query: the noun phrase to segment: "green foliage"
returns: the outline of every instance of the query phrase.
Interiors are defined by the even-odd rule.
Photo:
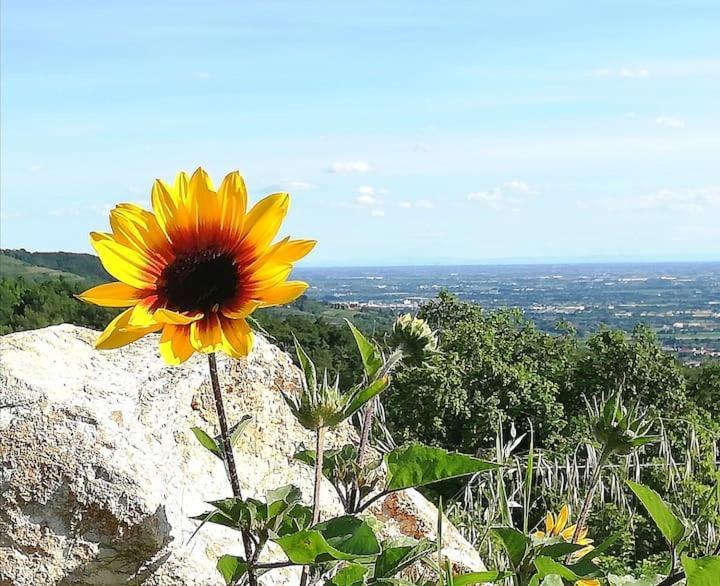
[[[708,556],[698,559],[693,559],[687,556],[682,556],[682,566],[686,576],[686,586],[717,586],[720,582],[720,556]]]
[[[104,308],[82,303],[75,299],[74,295],[83,291],[87,286],[81,282],[57,279],[35,282],[28,281],[23,278],[12,279],[0,278],[0,334],[37,328],[64,323],[70,323],[96,329],[102,329],[118,314],[118,310]]]
[[[385,491],[390,492],[421,486],[448,479],[496,469],[498,465],[469,456],[419,444],[411,444],[393,450],[385,455],[384,459],[387,467],[387,477]]]
[[[626,481],[627,484],[642,503],[669,544],[675,546],[680,543],[685,534],[685,526],[675,513],[671,509],[662,499],[658,493],[643,485],[630,481]]]

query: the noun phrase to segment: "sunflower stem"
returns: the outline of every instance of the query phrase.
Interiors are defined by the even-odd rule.
[[[242,499],[242,494],[233,453],[231,441],[217,369],[217,363],[215,353],[208,353],[208,359],[211,383],[213,390],[216,411],[218,418],[222,443],[222,451],[227,473],[233,492],[233,496],[237,499]],[[249,586],[257,586],[257,579],[254,564],[257,560],[257,552],[253,552],[253,543],[252,536],[248,529],[241,529],[242,540],[248,565],[247,573]]]
[[[586,523],[595,490],[599,482],[603,468],[611,456],[612,450],[608,446],[604,446],[598,460],[597,467],[592,478],[591,483],[586,494],[580,514],[578,518],[571,542],[575,543],[578,538],[581,531]]]
[[[324,453],[325,427],[321,426],[316,429],[316,452],[315,465],[314,488],[312,518],[311,526],[317,524],[320,520],[321,489],[321,485],[323,473]],[[309,570],[307,566],[303,568],[300,582],[301,586],[306,586],[309,576]]]

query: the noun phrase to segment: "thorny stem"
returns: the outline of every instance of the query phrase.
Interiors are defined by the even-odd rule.
[[[208,353],[210,376],[221,434],[223,456],[234,497],[242,500],[242,494],[233,453],[220,385],[217,370],[217,363],[215,353]],[[253,552],[253,537],[247,529],[241,530],[243,544],[248,565],[248,578],[249,586],[257,586],[257,579],[254,564],[257,560],[259,552]]]
[[[601,476],[602,470],[609,459],[611,453],[609,449],[605,446],[602,451],[598,461],[597,466],[592,478],[591,483],[586,494],[580,514],[578,518],[575,530],[573,534],[571,542],[575,543],[587,520],[587,518],[594,494],[596,488]]]

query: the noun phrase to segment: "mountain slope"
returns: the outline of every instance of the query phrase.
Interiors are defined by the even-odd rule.
[[[29,280],[35,281],[50,278],[64,277],[75,280],[83,280],[94,283],[108,281],[112,279],[103,268],[98,258],[92,254],[61,252],[30,252],[24,249],[1,249],[0,254],[0,277],[16,277],[21,276]]]

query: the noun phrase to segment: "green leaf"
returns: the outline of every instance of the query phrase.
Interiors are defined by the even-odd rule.
[[[533,560],[540,579],[542,579],[550,575],[557,575],[566,580],[574,582],[581,578],[574,572],[564,565],[546,556],[538,556]]]
[[[380,553],[380,546],[371,527],[363,519],[350,515],[340,516],[314,526],[313,529],[321,533],[330,546],[342,552],[358,556],[368,556]]]
[[[311,390],[316,389],[317,385],[317,375],[315,366],[296,338],[294,336],[294,342],[297,356],[303,373],[307,388]]]
[[[373,577],[377,579],[382,578],[389,578],[400,572],[434,549],[432,543],[425,541],[421,541],[413,545],[389,547],[384,548],[380,555],[376,559]]]
[[[687,580],[687,586],[717,586],[720,582],[720,556],[710,556],[694,559],[683,555],[681,561]]]
[[[465,574],[455,575],[453,577],[453,586],[463,586],[493,582],[503,579],[512,575],[512,572],[503,572],[496,570],[490,570]]]
[[[388,472],[385,490],[391,492],[424,485],[448,479],[499,468],[499,465],[485,461],[469,456],[419,444],[412,444],[393,450],[384,456]]]
[[[341,569],[333,578],[326,582],[326,586],[361,586],[367,583],[364,578],[368,571],[368,569],[360,564],[350,563]]]
[[[518,530],[510,527],[495,527],[490,530],[501,542],[508,556],[510,563],[513,568],[519,567],[529,548],[532,541],[527,536]]]
[[[233,425],[229,431],[231,445],[235,446],[237,442],[242,433],[253,418],[249,415],[243,415],[240,420],[240,421]],[[219,435],[214,439],[219,446],[221,440]]]
[[[345,419],[350,417],[364,405],[389,387],[390,380],[388,376],[376,379],[366,387],[360,387],[351,397],[348,403],[343,410],[343,415]]]
[[[247,570],[247,564],[244,559],[236,556],[226,554],[219,558],[216,567],[222,575],[227,585],[233,584],[246,574]]]
[[[222,459],[222,453],[218,445],[214,439],[201,429],[197,427],[192,427],[191,430],[201,445],[209,451],[214,455],[220,459]]]
[[[549,557],[553,559],[559,559],[586,547],[577,543],[563,542],[549,544],[544,546],[539,550],[538,555]]]
[[[564,586],[563,580],[560,576],[553,574],[545,577],[542,581],[541,586]]]
[[[346,320],[355,339],[358,348],[360,352],[366,375],[370,381],[375,377],[380,370],[383,364],[383,358],[378,346],[369,340],[348,320]]]
[[[581,559],[584,559],[588,556],[594,558],[599,556],[609,550],[612,545],[619,539],[622,533],[620,530],[606,539],[593,549],[584,554]]]
[[[685,534],[685,527],[678,517],[674,514],[668,504],[664,502],[658,493],[643,485],[627,480],[627,484],[635,494],[648,512],[668,543],[674,546],[678,544]]]
[[[303,530],[274,540],[293,563],[307,565],[331,559],[338,560],[351,560],[376,555],[380,550],[379,544],[369,525],[360,519],[352,516],[343,516],[318,525],[311,529]]]

